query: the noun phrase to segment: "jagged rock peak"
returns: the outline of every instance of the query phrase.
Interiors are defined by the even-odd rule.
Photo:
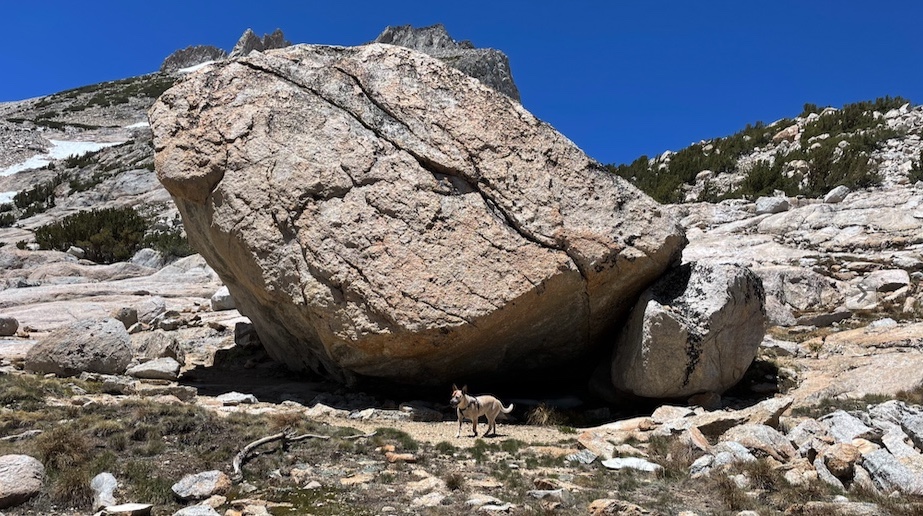
[[[214,61],[223,59],[227,56],[227,52],[217,47],[209,45],[194,45],[176,51],[166,58],[162,64],[160,71],[166,73],[171,72],[210,61]]]
[[[474,49],[473,44],[469,41],[456,42],[448,33],[443,24],[436,24],[428,27],[415,28],[410,25],[396,26],[389,26],[376,38],[375,42],[397,45],[422,51],[442,49]]]
[[[453,39],[441,23],[427,27],[415,28],[410,25],[396,26],[388,26],[373,42],[395,45],[413,49],[443,60],[451,66],[479,80],[486,85],[520,102],[519,91],[512,78],[508,57],[501,51],[494,49],[477,49],[471,42],[466,40],[459,42]]]
[[[291,46],[291,42],[286,39],[281,29],[277,29],[270,34],[265,34],[260,39],[252,30],[248,28],[235,45],[229,56],[230,58],[241,57],[247,55],[253,51],[263,51]]]

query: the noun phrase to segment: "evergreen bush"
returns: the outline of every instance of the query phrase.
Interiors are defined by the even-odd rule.
[[[129,259],[141,246],[149,223],[132,208],[127,208],[110,208],[80,212],[66,217],[59,221],[39,227],[35,232],[35,239],[42,249],[51,249],[66,251],[71,245],[84,249],[87,258],[98,263],[112,263]]]

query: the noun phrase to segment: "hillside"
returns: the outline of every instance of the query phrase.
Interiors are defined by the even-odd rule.
[[[806,104],[802,113],[796,117],[783,119],[767,125],[757,122],[730,136],[701,141],[676,152],[668,151],[654,158],[642,156],[630,164],[607,165],[611,171],[631,181],[651,196],[664,203],[703,201],[713,202],[730,198],[755,198],[780,191],[789,196],[819,197],[839,185],[857,188],[913,183],[922,177],[919,171],[923,109],[902,98],[883,97],[876,100],[845,105],[839,109]]]

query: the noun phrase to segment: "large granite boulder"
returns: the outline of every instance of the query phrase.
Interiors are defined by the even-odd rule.
[[[739,381],[755,357],[765,332],[766,319],[764,290],[760,279],[749,269],[738,265],[695,262],[676,268],[643,293],[618,339],[611,369],[613,386],[619,391],[650,398],[679,398],[705,392],[723,392]]]
[[[376,38],[375,42],[402,46],[426,53],[442,60],[451,66],[479,80],[486,85],[518,101],[521,97],[513,79],[508,58],[501,50],[477,48],[468,40],[458,42],[453,39],[441,23],[432,26],[416,28],[409,25],[388,27]]]
[[[123,324],[115,319],[107,318],[102,320],[79,320],[56,329],[29,350],[25,359],[25,369],[41,373],[52,373],[62,376],[77,376],[84,372],[108,374],[123,374],[131,360],[131,339]]]
[[[681,229],[657,203],[592,160],[570,141],[523,109],[518,103],[427,54],[392,45],[372,44],[354,48],[301,45],[220,63],[168,90],[150,110],[157,174],[181,211],[188,237],[228,287],[240,312],[250,317],[269,355],[295,369],[309,369],[349,382],[363,376],[418,383],[439,384],[464,375],[550,367],[586,354],[627,312],[639,294],[677,260],[686,241]]]

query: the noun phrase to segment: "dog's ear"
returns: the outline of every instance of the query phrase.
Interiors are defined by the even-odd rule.
[[[453,391],[457,391],[458,389],[458,387],[453,382],[452,389]]]
[[[467,394],[467,385],[464,385],[461,390],[463,394]]]

